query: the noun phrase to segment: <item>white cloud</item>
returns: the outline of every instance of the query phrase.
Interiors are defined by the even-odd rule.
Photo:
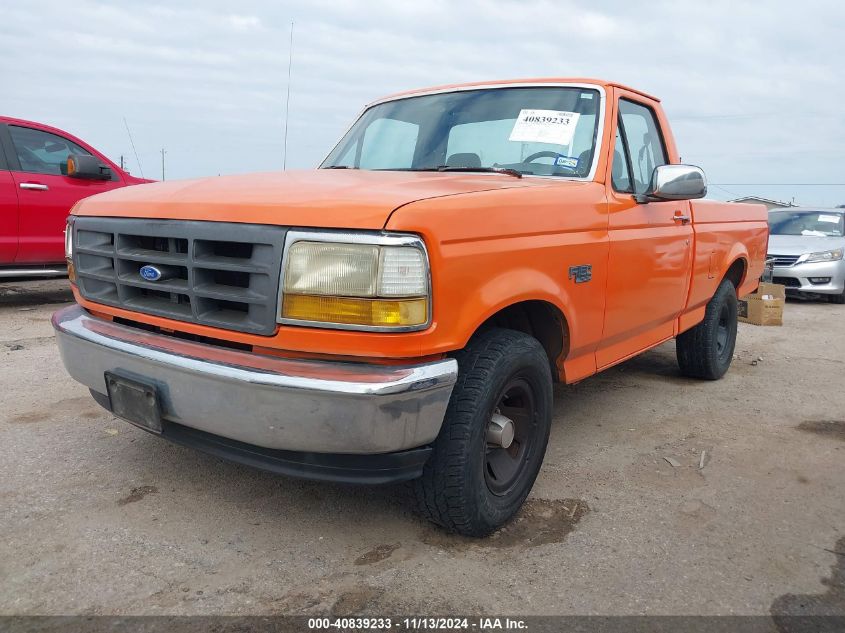
[[[261,27],[261,20],[257,16],[251,15],[246,16],[244,15],[230,15],[225,17],[229,23],[235,30],[242,31],[247,31],[259,28]]]
[[[159,148],[168,148],[168,173],[175,177],[274,169],[281,165],[290,22],[295,26],[288,166],[311,167],[322,158],[364,104],[384,94],[427,85],[509,77],[594,76],[620,81],[660,96],[672,122],[683,159],[703,165],[714,183],[775,182],[840,182],[845,149],[845,118],[840,114],[845,95],[840,66],[845,59],[844,16],[837,2],[771,0],[764,4],[718,0],[705,3],[548,0],[436,0],[397,2],[390,0],[316,0],[310,3],[245,0],[235,8],[223,0],[145,3],[52,0],[7,6],[0,24],[0,112],[54,124],[78,134],[113,157],[124,153],[137,173],[122,118],[129,120],[147,175],[156,175]],[[726,187],[714,193],[754,193],[814,203],[845,203],[845,188]]]

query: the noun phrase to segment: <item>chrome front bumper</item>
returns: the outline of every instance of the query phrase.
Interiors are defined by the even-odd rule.
[[[104,372],[115,372],[139,378],[157,387],[166,437],[168,423],[264,449],[316,453],[372,455],[416,448],[433,442],[439,431],[457,374],[457,362],[452,359],[402,366],[282,359],[193,342],[137,329],[94,317],[77,305],[56,312],[52,321],[64,365],[72,377],[93,391],[99,402],[107,402]]]

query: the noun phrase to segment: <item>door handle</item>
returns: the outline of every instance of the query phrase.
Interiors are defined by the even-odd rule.
[[[681,212],[676,212],[674,216],[673,215],[673,220],[680,223],[684,225],[689,224],[691,220],[690,216],[682,214]]]
[[[31,190],[45,191],[49,189],[48,185],[44,184],[36,183],[30,183],[26,182],[24,183],[20,183],[19,187],[22,189]]]

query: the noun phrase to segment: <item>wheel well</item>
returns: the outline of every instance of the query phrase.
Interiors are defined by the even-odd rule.
[[[740,258],[733,262],[725,274],[724,279],[730,280],[736,290],[738,289],[744,278],[747,266],[744,259]]]
[[[568,330],[565,318],[559,309],[552,304],[544,301],[525,301],[507,306],[486,320],[478,329],[476,333],[492,327],[501,327],[516,330],[531,335],[539,341],[545,350],[548,357],[554,381],[559,381],[559,373],[556,363],[557,359],[565,355],[568,351]]]

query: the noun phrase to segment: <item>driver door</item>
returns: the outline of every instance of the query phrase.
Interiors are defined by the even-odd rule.
[[[691,246],[693,234],[689,201],[665,201],[638,203],[633,195],[647,191],[655,167],[669,163],[668,154],[657,114],[651,107],[632,99],[619,98],[616,122],[616,137],[608,188],[609,234],[609,260],[606,309],[602,342],[596,354],[598,369],[617,363],[675,335],[675,321],[686,304],[691,267]]]

